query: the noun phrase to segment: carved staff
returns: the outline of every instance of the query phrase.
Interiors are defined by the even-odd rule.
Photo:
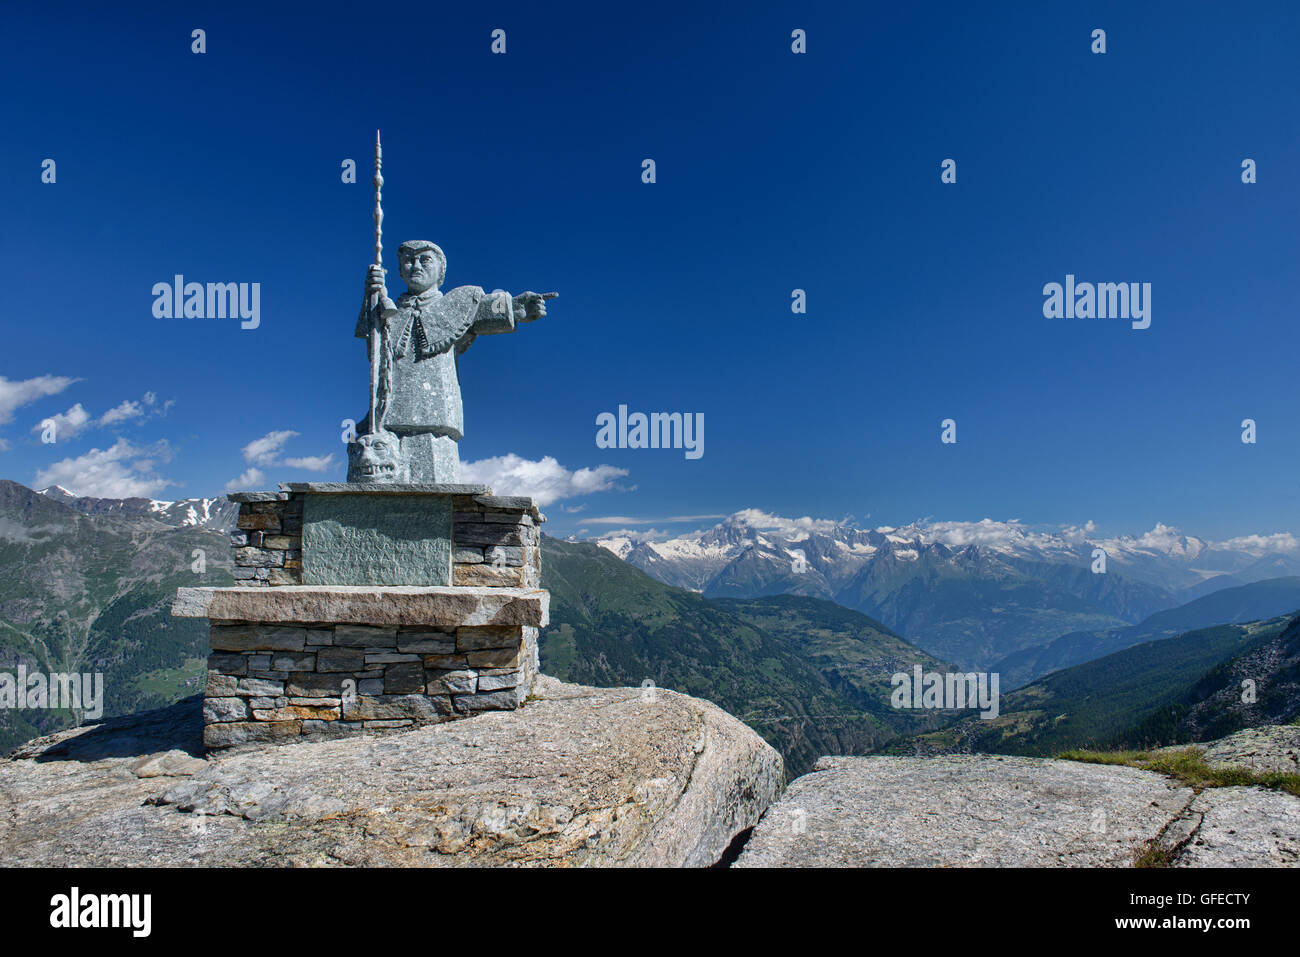
[[[380,296],[376,295],[372,300],[369,307],[371,312],[370,335],[370,432],[375,433],[382,431],[382,424],[378,419],[378,401],[382,339],[379,331],[380,313]],[[382,154],[379,131],[377,129],[374,162],[375,171],[373,181],[375,192],[375,206],[373,214],[375,233],[375,264],[382,270],[382,222],[383,218],[382,203]]]

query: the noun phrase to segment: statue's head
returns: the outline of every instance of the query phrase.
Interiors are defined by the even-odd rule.
[[[431,288],[438,288],[444,279],[446,267],[446,259],[442,250],[432,242],[421,240],[403,242],[398,248],[399,272],[408,289],[415,294],[420,294]]]
[[[347,478],[349,482],[372,483],[383,483],[406,482],[406,477],[402,472],[398,437],[386,430],[358,436],[347,446],[349,459]]]

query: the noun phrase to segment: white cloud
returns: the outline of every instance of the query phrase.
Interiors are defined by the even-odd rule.
[[[11,381],[0,375],[0,424],[5,424],[13,421],[14,412],[19,408],[47,396],[58,394],[79,380],[71,377],[46,375],[25,380]]]
[[[672,533],[662,529],[636,529],[625,528],[602,532],[595,540],[601,543],[622,540],[626,540],[631,543],[663,541],[672,537]],[[587,534],[588,528],[579,529],[579,534]]]
[[[1001,550],[1025,548],[1069,550],[1095,541],[1096,525],[1091,519],[1083,525],[1043,526],[1029,526],[1016,519],[1001,521],[986,518],[977,522],[919,520],[911,525],[901,529],[888,529],[904,535],[910,534],[927,542],[938,542],[953,548],[961,548],[972,545]]]
[[[703,521],[714,521],[729,517],[724,514],[714,514],[710,515],[693,515],[647,518],[639,518],[627,516],[595,516],[582,519],[583,524],[611,524],[644,525],[659,523],[685,523]],[[565,511],[578,511],[571,509],[565,509]]]
[[[1097,527],[1094,521],[1089,520],[1082,526],[1069,525],[1062,528],[1061,535],[1067,542],[1078,545],[1090,541],[1095,534]]]
[[[319,473],[328,471],[335,466],[335,454],[281,458],[286,442],[300,434],[292,430],[277,430],[266,434],[243,447],[242,452],[244,459],[253,466],[227,484],[226,491],[246,489],[265,483],[264,467],[280,466]]]
[[[95,424],[99,427],[107,427],[135,419],[142,421],[151,418],[165,415],[175,403],[175,399],[168,399],[159,406],[156,393],[150,391],[143,394],[139,401],[126,400],[104,414]]]
[[[1293,552],[1300,548],[1300,541],[1291,533],[1282,532],[1265,535],[1256,534],[1237,537],[1213,544],[1213,548],[1240,550],[1256,556],[1277,552]]]
[[[35,434],[44,433],[48,423],[53,423],[53,437],[55,442],[70,440],[85,429],[90,420],[90,416],[81,403],[76,403],[65,412],[50,416],[33,426],[31,432]]]
[[[53,421],[55,426],[55,441],[66,441],[91,428],[111,427],[135,420],[141,421],[165,413],[173,403],[172,399],[158,407],[155,393],[148,392],[139,400],[125,400],[95,420],[79,401],[65,412],[46,417],[32,427],[31,432],[35,434],[45,433],[48,422]]]
[[[1241,536],[1219,542],[1209,542],[1186,534],[1177,527],[1158,522],[1149,531],[1137,536],[1125,534],[1110,538],[1100,538],[1094,521],[1080,525],[1029,527],[1016,520],[998,522],[986,518],[979,522],[945,522],[921,521],[912,526],[924,541],[938,541],[953,547],[971,544],[1004,549],[1019,546],[1044,549],[1101,545],[1116,559],[1134,551],[1151,552],[1187,560],[1196,558],[1206,548],[1243,552],[1258,557],[1273,553],[1300,551],[1300,539],[1290,533],[1257,534]]]
[[[176,483],[155,473],[154,456],[166,460],[171,454],[164,441],[148,449],[141,449],[120,438],[113,446],[105,450],[93,449],[80,456],[64,459],[36,472],[33,487],[41,488],[57,484],[80,496],[110,498],[151,497],[160,490]]]
[[[97,425],[102,427],[115,425],[129,420],[144,417],[145,411],[141,403],[130,400],[125,400],[119,405],[108,411],[98,420]]]
[[[1151,548],[1163,551],[1168,551],[1180,546],[1183,535],[1177,528],[1168,526],[1158,522],[1153,529],[1145,533],[1134,542],[1140,547]]]
[[[926,537],[954,548],[960,548],[969,545],[996,546],[1022,542],[1031,537],[1032,533],[1017,522],[1001,522],[986,518],[977,522],[963,522],[953,521],[925,523],[921,525],[928,533]]]
[[[225,491],[230,492],[236,491],[255,490],[264,485],[265,475],[261,470],[255,467],[251,467],[240,475],[226,483]]]
[[[615,480],[628,474],[628,470],[606,465],[570,471],[559,464],[555,458],[547,456],[538,461],[530,461],[512,453],[508,455],[461,463],[461,482],[487,484],[498,495],[524,495],[533,497],[539,505],[545,506],[558,500],[617,488]]]
[[[251,442],[242,449],[245,461],[262,466],[269,466],[274,465],[283,449],[284,444],[291,438],[300,434],[290,430],[280,430],[271,432],[264,436]]]
[[[734,513],[734,518],[756,529],[767,531],[778,531],[789,537],[801,537],[813,532],[828,533],[846,524],[844,520],[822,519],[815,519],[806,516],[801,518],[788,519],[757,509],[745,509]]]
[[[286,467],[302,469],[313,472],[326,472],[334,466],[334,455],[331,453],[324,456],[311,456],[285,459],[283,463]]]

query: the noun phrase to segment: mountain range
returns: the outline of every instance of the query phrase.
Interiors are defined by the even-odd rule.
[[[61,486],[56,485],[39,490],[39,494],[61,502],[87,515],[108,515],[150,517],[164,524],[179,527],[211,528],[220,531],[233,529],[238,513],[238,506],[223,496],[215,498],[192,498],[170,501],[141,498],[110,499],[78,496]]]
[[[1153,614],[1228,587],[1300,573],[1300,549],[1291,535],[1255,536],[1217,543],[1186,535],[1161,524],[1141,537],[1100,538],[1089,528],[1042,530],[1011,522],[919,522],[906,526],[863,529],[841,522],[783,518],[752,510],[741,511],[712,527],[663,541],[638,540],[626,534],[607,535],[597,543],[662,582],[698,591],[706,597],[751,597],[787,593],[827,599],[872,616],[931,654],[966,668],[987,669],[1016,653],[1044,646],[1072,632],[1109,633],[1137,624]],[[1094,574],[1095,549],[1105,550],[1106,572]]]

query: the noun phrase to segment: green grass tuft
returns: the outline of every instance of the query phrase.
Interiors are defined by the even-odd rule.
[[[1154,754],[1150,752],[1134,751],[1097,752],[1084,750],[1072,750],[1061,752],[1056,758],[1096,764],[1128,766],[1162,773],[1196,789],[1237,786],[1258,786],[1300,796],[1300,774],[1281,772],[1259,772],[1239,766],[1211,766],[1205,761],[1203,749],[1191,747],[1184,750]],[[1140,866],[1159,866],[1154,863]]]
[[[1150,841],[1146,847],[1136,858],[1133,865],[1136,868],[1164,868],[1171,867],[1173,863],[1174,853],[1168,848],[1162,846],[1156,841]]]

